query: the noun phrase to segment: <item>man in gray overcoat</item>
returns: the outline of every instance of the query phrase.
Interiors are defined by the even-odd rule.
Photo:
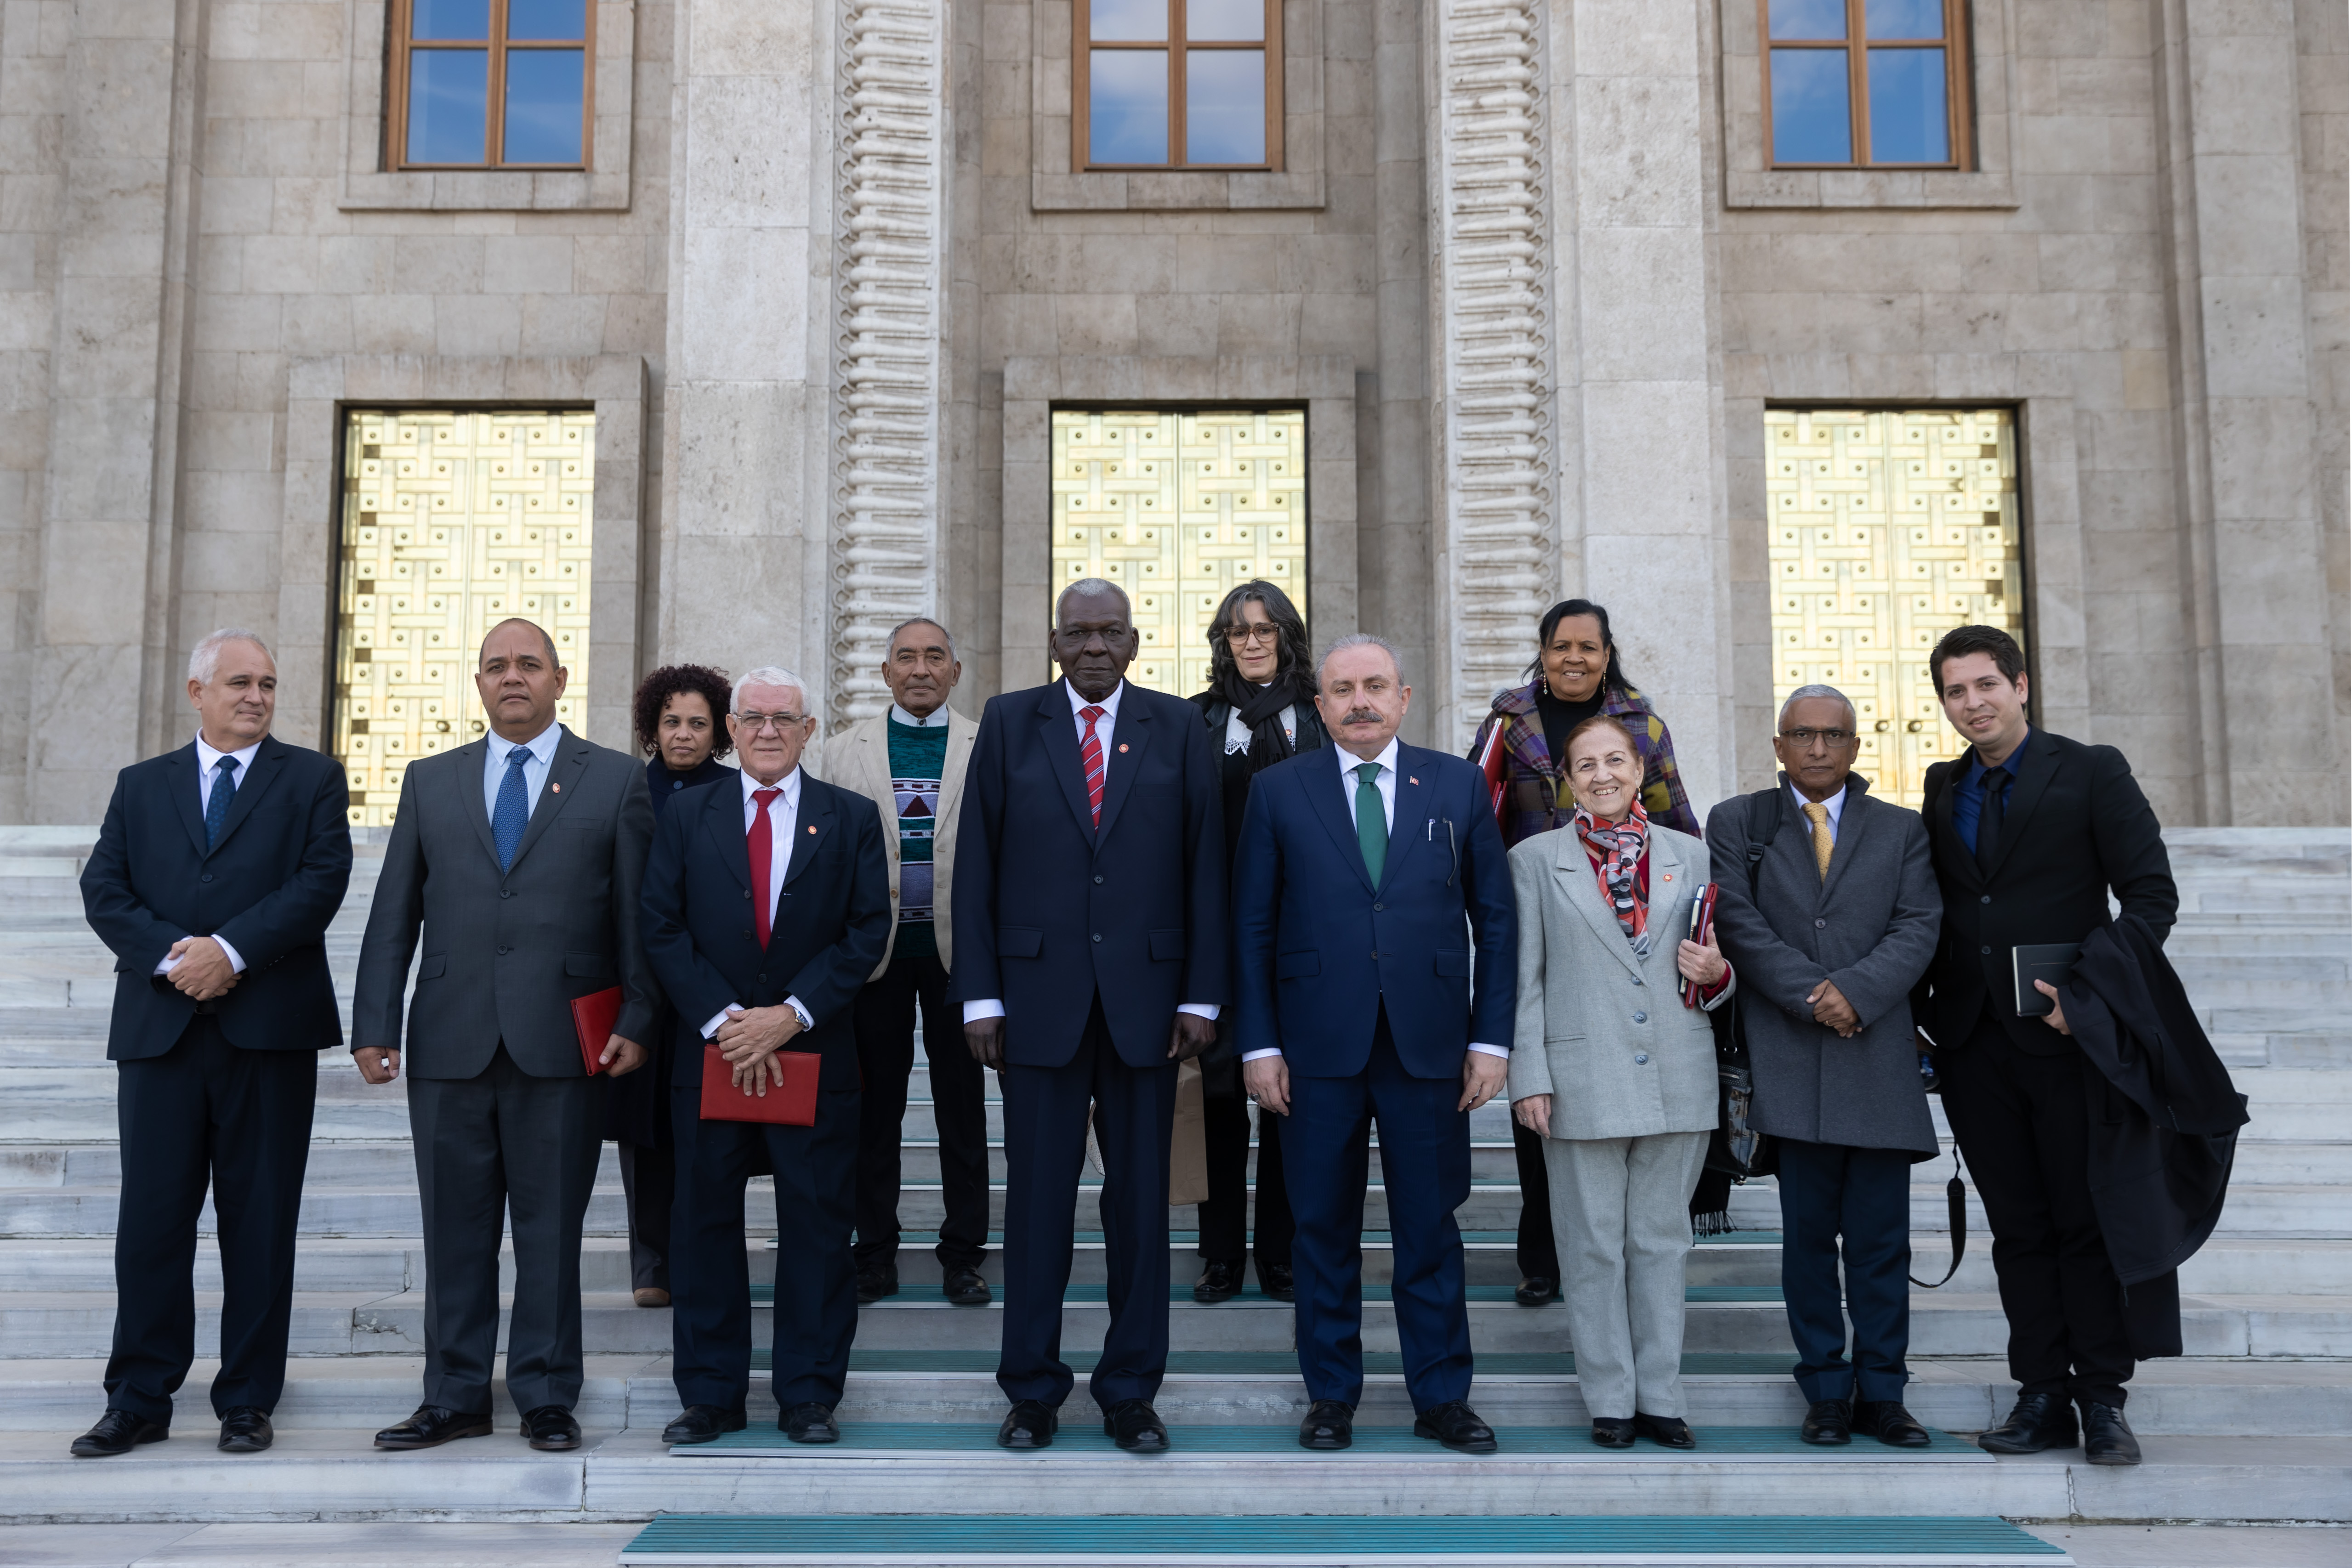
[[[1810,685],[1790,695],[1781,710],[1774,748],[1784,772],[1769,797],[1734,798],[1711,813],[1706,838],[1719,890],[1716,925],[1720,946],[1741,977],[1738,999],[1754,1073],[1753,1124],[1778,1140],[1784,1300],[1799,1360],[1794,1375],[1811,1406],[1800,1435],[1808,1444],[1845,1445],[1857,1429],[1894,1447],[1927,1447],[1930,1436],[1906,1410],[1910,1166],[1938,1150],[1917,1061],[1908,994],[1934,955],[1942,913],[1924,821],[1914,811],[1867,796],[1867,780],[1851,772],[1860,747],[1854,706],[1833,687]],[[1751,888],[1748,842],[1769,836]],[[1846,1358],[1846,1315],[1854,1324],[1852,1360]]]

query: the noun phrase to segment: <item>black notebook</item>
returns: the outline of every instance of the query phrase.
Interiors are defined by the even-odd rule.
[[[2080,953],[2080,943],[2017,946],[2012,951],[2015,999],[2019,1018],[2046,1017],[2054,1009],[2052,999],[2033,988],[2037,979],[2063,988]]]

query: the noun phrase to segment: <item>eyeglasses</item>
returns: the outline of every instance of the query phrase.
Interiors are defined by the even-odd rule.
[[[1229,643],[1236,646],[1263,642],[1272,645],[1277,643],[1280,635],[1279,628],[1270,623],[1237,623],[1226,629],[1225,637]]]
[[[1780,737],[1801,750],[1811,750],[1817,741],[1833,751],[1856,738],[1854,731],[1842,728],[1817,729],[1800,727],[1780,731]]]
[[[738,712],[732,716],[739,722],[745,732],[756,736],[772,728],[781,736],[803,722],[803,716],[789,713],[767,714],[750,712]]]

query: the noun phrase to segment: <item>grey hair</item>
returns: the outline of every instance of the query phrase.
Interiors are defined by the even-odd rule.
[[[941,622],[928,616],[916,616],[901,622],[892,629],[886,642],[886,660],[889,657],[899,634],[914,625],[929,625],[938,629],[945,639],[951,662],[957,659],[953,633]]]
[[[737,677],[730,689],[730,706],[732,711],[740,712],[742,706],[742,692],[753,685],[793,689],[804,708],[809,704],[808,685],[796,674],[781,666],[767,665],[754,668]]]
[[[1850,727],[1858,728],[1858,710],[1851,698],[1835,687],[1820,683],[1801,686],[1791,692],[1781,705],[1776,723],[1776,727],[1786,723],[1789,708],[1799,700],[1816,699],[1833,699],[1843,704],[1847,710]]]
[[[1129,606],[1130,617],[1132,601],[1126,591],[1118,584],[1102,578],[1087,577],[1072,581],[1062,589],[1055,600],[1055,620],[1057,624],[1063,602],[1073,594],[1096,595],[1107,593],[1115,594]]]
[[[1363,646],[1374,646],[1385,652],[1390,658],[1398,681],[1402,684],[1404,677],[1400,653],[1394,644],[1385,638],[1373,633],[1359,632],[1339,637],[1327,645],[1316,666],[1317,683],[1319,687],[1323,683],[1323,673],[1330,657],[1342,651]]]
[[[242,641],[252,643],[274,663],[274,655],[263,639],[254,631],[239,627],[216,629],[198,642],[191,653],[187,668],[187,678],[209,686],[216,675],[221,650],[229,643]]]

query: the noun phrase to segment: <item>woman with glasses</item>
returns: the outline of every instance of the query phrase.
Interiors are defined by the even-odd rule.
[[[1680,783],[1668,727],[1626,674],[1605,608],[1581,598],[1559,601],[1542,617],[1528,685],[1498,692],[1469,754],[1478,759],[1499,727],[1505,769],[1501,827],[1507,846],[1570,823],[1575,808],[1563,761],[1565,739],[1576,727],[1601,714],[1619,719],[1629,734],[1642,768],[1639,797],[1648,819],[1696,838],[1703,832]],[[1552,1242],[1546,1170],[1539,1139],[1515,1125],[1515,1156],[1524,1202],[1517,1233],[1518,1302],[1541,1307],[1556,1295],[1561,1275]]]
[[[1221,755],[1229,879],[1251,781],[1263,768],[1328,743],[1315,706],[1314,667],[1304,621],[1286,593],[1269,582],[1254,580],[1235,587],[1223,600],[1210,628],[1211,687],[1192,699],[1202,713],[1213,751]],[[1252,1128],[1228,1018],[1219,1022],[1220,1044],[1203,1060],[1206,1161],[1211,1197],[1199,1206],[1200,1251],[1205,1265],[1192,1293],[1202,1303],[1225,1301],[1242,1290],[1244,1256],[1248,1252],[1248,1162]],[[1291,1301],[1292,1218],[1284,1186],[1278,1141],[1272,1124],[1261,1122],[1257,1155],[1255,1260],[1260,1287],[1274,1299]]]

